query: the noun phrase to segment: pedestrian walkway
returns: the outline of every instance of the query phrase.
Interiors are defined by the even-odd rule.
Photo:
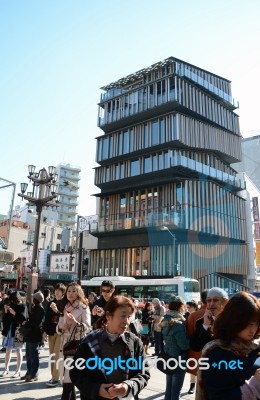
[[[40,351],[40,367],[39,380],[35,382],[27,383],[17,378],[11,378],[11,376],[15,371],[15,353],[11,362],[10,373],[7,377],[0,378],[0,400],[41,400],[45,399],[52,400],[60,400],[62,391],[61,386],[50,388],[46,386],[46,382],[51,378],[48,366],[48,356],[49,354],[47,345],[45,348]],[[147,387],[140,393],[139,398],[147,400],[160,400],[164,399],[164,391],[166,382],[165,375],[158,370],[154,368],[151,371],[151,379],[150,379]],[[195,395],[188,395],[187,393],[189,389],[189,374],[186,374],[185,380],[182,392],[182,400],[194,400]],[[4,371],[4,363],[5,353],[0,352],[0,372]],[[23,361],[22,370],[22,375],[26,373],[25,361]],[[77,392],[77,400],[80,400],[79,392]]]

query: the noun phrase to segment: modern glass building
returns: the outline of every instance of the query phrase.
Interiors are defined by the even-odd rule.
[[[108,275],[167,277],[179,274],[188,277],[200,278],[217,273],[242,283],[246,282],[248,255],[245,222],[245,182],[237,177],[231,164],[241,160],[241,140],[238,115],[234,111],[238,106],[231,97],[231,81],[178,59],[171,57],[101,88],[103,92],[99,103],[98,126],[104,131],[97,139],[96,161],[100,165],[95,170],[95,185],[102,190],[96,195],[99,199],[99,221],[96,228],[91,233],[98,237],[98,249],[90,252],[89,276]]]

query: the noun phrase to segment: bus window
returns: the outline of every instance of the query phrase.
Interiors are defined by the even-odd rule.
[[[199,292],[200,288],[199,290],[199,283],[195,281],[188,281],[184,282],[184,291],[187,292],[191,292],[189,293],[195,292]]]
[[[148,299],[159,298],[159,299],[167,302],[171,295],[177,295],[178,293],[178,285],[170,284],[172,285],[163,285],[165,286],[160,285],[138,286],[137,285],[134,289],[133,297],[136,298],[144,298]]]
[[[121,295],[128,297],[132,297],[133,296],[132,293],[132,287],[130,286],[123,286],[119,285],[121,286],[116,286],[116,294]]]

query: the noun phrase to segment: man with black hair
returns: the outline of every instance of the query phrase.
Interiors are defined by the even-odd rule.
[[[95,324],[98,319],[104,314],[104,308],[107,303],[113,295],[115,290],[115,288],[113,282],[109,280],[105,280],[101,283],[100,292],[100,297],[93,304],[91,319],[91,323],[95,328]]]
[[[45,315],[45,319],[43,325],[43,335],[44,339],[48,335],[49,350],[50,354],[54,355],[53,359],[56,362],[51,364],[51,379],[45,384],[49,387],[55,387],[59,385],[59,370],[57,367],[57,361],[60,356],[60,351],[61,335],[57,333],[56,328],[60,317],[63,313],[62,304],[62,300],[66,290],[65,284],[61,283],[57,283],[54,289],[54,298],[49,301]]]

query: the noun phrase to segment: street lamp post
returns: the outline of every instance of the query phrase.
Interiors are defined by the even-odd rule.
[[[33,276],[35,279],[34,284],[37,288],[38,278],[37,258],[38,252],[38,246],[41,217],[43,207],[58,207],[58,197],[56,193],[56,182],[57,180],[56,167],[52,166],[48,166],[48,171],[44,168],[40,169],[39,172],[35,172],[36,167],[33,165],[29,165],[28,168],[29,173],[28,178],[32,185],[32,192],[25,193],[29,183],[21,183],[21,193],[18,193],[19,196],[28,201],[28,206],[35,206],[36,208],[37,217],[35,225],[35,232],[33,248],[32,260],[30,268],[31,270],[29,277],[27,295],[27,300],[30,306],[31,305],[32,297],[32,290]]]
[[[175,275],[175,252],[176,238],[175,234],[172,233],[167,226],[163,226],[162,225],[161,230],[165,230],[169,232],[168,233],[172,236],[173,244],[173,268],[174,272],[173,270],[173,275]]]

